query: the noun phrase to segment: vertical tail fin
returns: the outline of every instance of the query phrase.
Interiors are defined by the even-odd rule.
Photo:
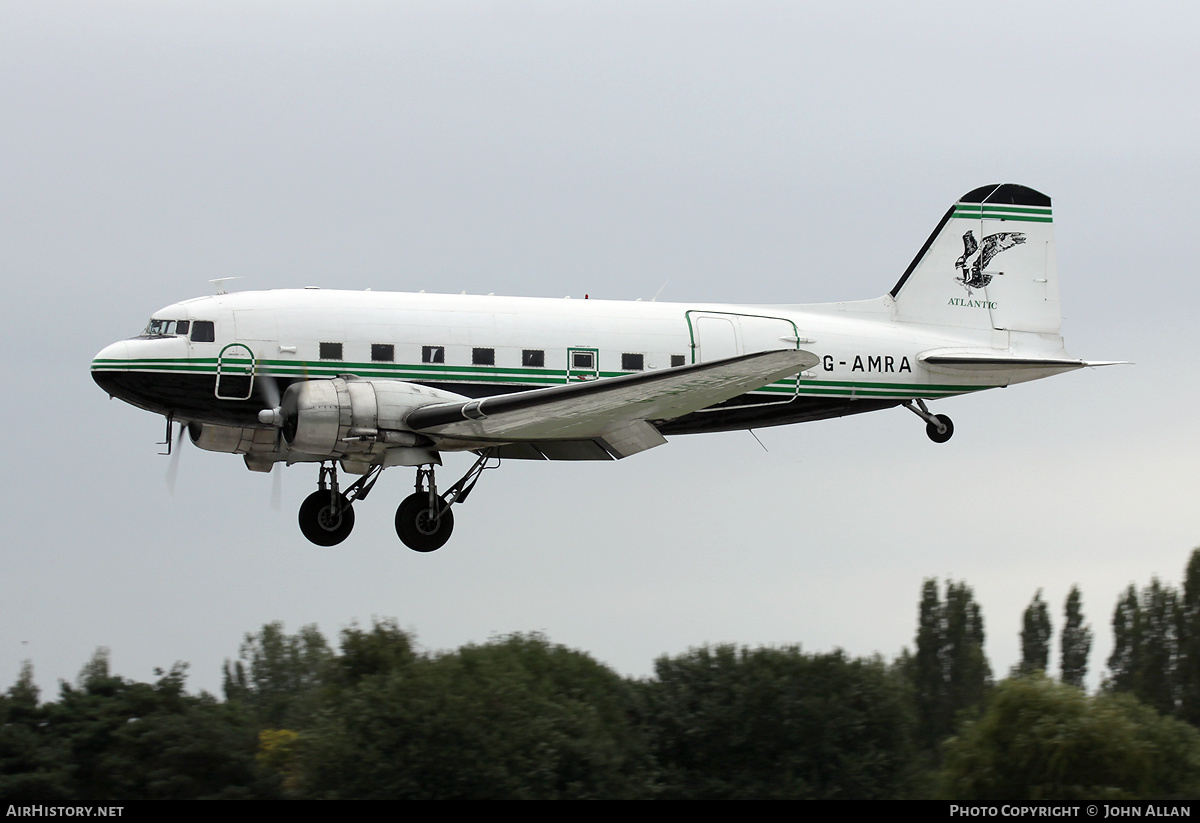
[[[973,190],[959,199],[949,210],[891,292],[898,320],[946,326],[1058,334],[1061,328],[1061,310],[1054,251],[1050,197],[1017,184],[994,184]]]

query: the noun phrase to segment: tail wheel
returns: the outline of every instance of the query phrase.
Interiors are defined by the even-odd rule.
[[[437,497],[440,512],[430,507],[430,495],[426,492],[417,492],[404,499],[397,508],[395,523],[396,532],[401,541],[412,550],[420,552],[432,552],[443,546],[451,536],[454,520],[450,505]]]
[[[952,437],[954,430],[953,424],[951,420],[948,416],[939,414],[934,416],[934,419],[944,427],[944,431],[939,431],[939,426],[933,422],[929,422],[926,429],[928,438],[936,443],[945,443]]]
[[[331,546],[339,544],[349,536],[354,524],[354,510],[343,495],[338,495],[339,504],[335,508],[329,489],[315,491],[309,495],[300,506],[298,518],[301,531],[310,542],[322,546]]]

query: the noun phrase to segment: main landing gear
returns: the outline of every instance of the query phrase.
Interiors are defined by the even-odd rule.
[[[435,551],[447,542],[453,530],[454,519],[451,504],[464,502],[474,487],[491,458],[490,452],[484,452],[466,474],[461,478],[442,496],[438,496],[433,465],[417,468],[416,491],[400,503],[395,515],[395,529],[400,540],[412,550],[420,552]]]
[[[397,535],[406,546],[418,552],[431,552],[444,545],[452,534],[454,520],[451,505],[465,501],[486,468],[495,468],[499,464],[489,465],[491,451],[481,454],[468,472],[440,496],[437,491],[433,463],[417,468],[416,491],[402,501],[396,511],[395,524]],[[379,465],[360,478],[343,493],[339,491],[336,466],[332,461],[320,467],[319,488],[305,499],[300,508],[298,518],[301,531],[308,540],[320,546],[338,545],[349,536],[354,524],[353,502],[366,497],[383,470]]]
[[[926,431],[928,438],[936,443],[946,443],[952,436],[955,428],[949,416],[939,414],[934,416],[928,409],[923,400],[917,399],[913,401],[908,401],[902,405],[927,422]]]
[[[383,468],[376,467],[351,485],[344,494],[339,492],[336,466],[331,462],[320,466],[319,488],[305,499],[300,507],[298,517],[300,529],[309,541],[321,546],[331,546],[339,544],[348,537],[354,525],[353,500],[366,498]]]

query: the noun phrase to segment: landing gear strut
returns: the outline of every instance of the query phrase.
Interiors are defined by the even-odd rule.
[[[354,512],[351,504],[354,500],[365,498],[377,479],[383,468],[377,467],[364,475],[346,490],[345,495],[339,492],[336,465],[321,463],[318,489],[306,498],[300,506],[298,517],[300,529],[306,538],[314,544],[327,547],[339,544],[348,537],[354,526]]]
[[[452,533],[454,520],[451,505],[465,501],[486,468],[491,455],[490,451],[482,454],[464,476],[457,481],[444,495],[438,496],[433,464],[418,468],[414,493],[403,500],[396,511],[395,526],[397,534],[401,541],[412,550],[420,552],[432,552],[444,545]]]
[[[922,399],[905,402],[904,406],[927,422],[926,431],[927,435],[934,443],[945,443],[952,437],[954,429],[951,419],[945,415],[933,415],[927,408]]]

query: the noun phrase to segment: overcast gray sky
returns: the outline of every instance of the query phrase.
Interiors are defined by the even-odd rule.
[[[501,633],[538,630],[632,675],[649,674],[655,657],[707,642],[781,644],[891,657],[912,642],[922,579],[954,577],[972,584],[986,620],[988,654],[998,675],[1017,661],[1021,610],[1042,587],[1059,630],[1064,596],[1077,582],[1098,641],[1090,661],[1095,681],[1111,648],[1111,613],[1120,589],[1158,575],[1174,585],[1200,535],[1195,310],[1200,74],[1200,8],[1193,3],[572,2],[0,2],[0,269],[6,294],[2,344],[15,356],[0,411],[6,442],[0,582],[0,690],[29,658],[47,698],[103,645],[120,675],[143,680],[180,659],[191,663],[190,687],[219,690],[221,662],[264,622],[317,623],[330,639],[352,622],[393,615],[428,648],[451,648]],[[669,445],[614,464],[509,464],[486,477],[457,515],[454,539],[430,556],[404,550],[392,530],[393,507],[411,488],[411,471],[392,468],[357,512],[356,532],[339,548],[315,548],[299,535],[294,510],[317,481],[313,465],[287,470],[282,511],[271,509],[271,478],[246,471],[240,458],[187,449],[172,497],[158,447],[163,420],[104,396],[88,376],[89,359],[105,344],[137,333],[157,307],[211,292],[210,278],[240,275],[232,288],[358,288],[638,299],[696,302],[801,303],[876,297],[891,287],[949,204],[973,187],[1000,181],[1024,183],[1053,197],[1068,350],[1077,357],[1138,362],[936,403],[957,425],[949,445],[930,444],[918,419],[903,409],[759,432],[767,453],[746,433],[677,437]]]

